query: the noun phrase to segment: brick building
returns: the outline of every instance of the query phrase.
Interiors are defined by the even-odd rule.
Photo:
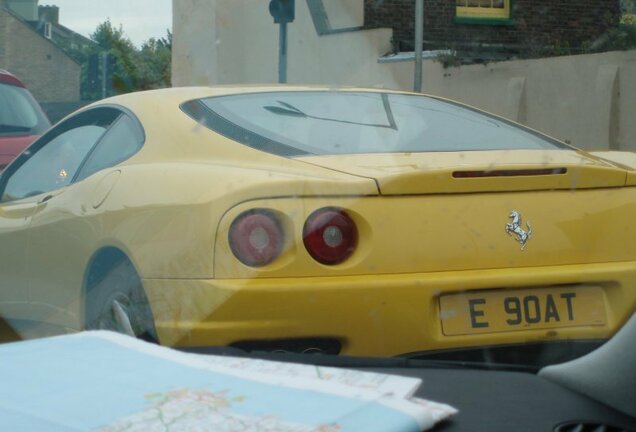
[[[5,69],[17,75],[27,86],[39,102],[56,102],[79,101],[80,75],[81,67],[47,36],[51,35],[38,30],[33,24],[39,21],[39,15],[36,0],[0,0],[0,69]]]
[[[608,30],[617,26],[621,15],[620,0],[424,0],[424,41],[426,48],[453,48],[461,50],[498,48],[512,52],[539,53],[545,51],[561,51],[575,53],[587,43],[591,43]],[[365,28],[393,27],[396,47],[404,51],[413,50],[414,28],[414,0],[365,0]]]
[[[59,21],[59,7],[51,5],[39,6],[38,7],[38,21],[28,22],[36,31],[44,35],[59,47],[71,55],[74,50],[86,50],[96,46],[95,42],[64,26]]]

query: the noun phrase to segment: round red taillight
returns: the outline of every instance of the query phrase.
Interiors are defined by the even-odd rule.
[[[235,219],[230,228],[229,233],[229,243],[233,253],[241,262],[249,266],[258,267],[266,265],[270,263],[279,256],[282,250],[283,242],[283,233],[280,224],[272,212],[265,210],[251,210],[240,215]]]
[[[311,256],[320,263],[331,265],[342,263],[353,253],[357,244],[358,235],[356,226],[352,219],[341,209],[325,208],[316,211],[310,215],[305,224],[303,232],[304,245]]]

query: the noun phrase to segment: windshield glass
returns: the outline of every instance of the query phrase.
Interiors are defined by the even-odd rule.
[[[33,99],[26,89],[7,84],[0,83],[0,136],[23,135],[32,135],[41,134],[49,125],[36,102]]]
[[[211,98],[189,103],[183,106],[187,113],[212,129],[240,142],[263,149],[259,142],[276,142],[282,154],[326,155],[331,154],[463,151],[521,149],[562,149],[566,147],[556,141],[522,129],[493,116],[487,116],[461,106],[427,97],[384,93],[320,92],[286,93],[279,92]],[[197,109],[197,103],[204,105],[209,111]]]

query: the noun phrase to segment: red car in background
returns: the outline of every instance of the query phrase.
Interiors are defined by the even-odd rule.
[[[51,126],[49,121],[37,102],[19,79],[10,73],[0,69],[0,171],[4,169],[15,157]]]

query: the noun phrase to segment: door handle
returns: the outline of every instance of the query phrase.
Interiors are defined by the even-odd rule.
[[[58,191],[49,192],[42,198],[36,203],[39,205],[43,204],[47,202],[53,198],[59,195],[64,191],[61,190],[56,190]]]
[[[37,203],[40,204],[47,202],[55,196],[52,194],[48,194]]]

